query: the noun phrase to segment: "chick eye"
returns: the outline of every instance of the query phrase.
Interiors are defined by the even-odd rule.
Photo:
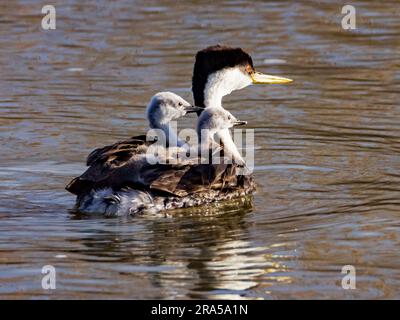
[[[228,120],[231,120],[231,116],[228,116]]]
[[[182,103],[180,102],[177,104],[180,106],[182,106]]]

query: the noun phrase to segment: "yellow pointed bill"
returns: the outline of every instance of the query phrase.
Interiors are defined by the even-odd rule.
[[[276,76],[268,75],[258,72],[255,72],[251,74],[251,76],[253,84],[283,84],[293,82],[293,80],[288,78],[280,77]]]

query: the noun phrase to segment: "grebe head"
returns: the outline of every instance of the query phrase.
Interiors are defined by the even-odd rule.
[[[234,126],[238,126],[247,124],[247,122],[239,120],[235,117],[228,111],[222,108],[206,108],[201,114],[198,120],[197,125],[197,131],[199,138],[201,135],[201,130],[208,130],[211,134],[215,134],[217,132],[222,130],[231,128]]]
[[[152,97],[147,107],[146,111],[146,115],[151,128],[159,128],[160,126],[167,125],[171,120],[175,120],[183,116],[187,113],[194,112],[201,110],[200,108],[192,106],[191,104],[179,96],[171,92],[159,92]]]
[[[293,80],[281,77],[266,75],[255,71],[251,56],[240,48],[233,48],[225,46],[216,45],[197,52],[193,73],[192,84],[192,89],[196,106],[207,107],[220,106],[222,97],[231,93],[232,91],[241,89],[252,84],[276,84],[293,82]]]

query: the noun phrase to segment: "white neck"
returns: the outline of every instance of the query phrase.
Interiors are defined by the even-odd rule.
[[[204,92],[204,104],[206,108],[222,108],[222,98],[226,95],[230,94],[232,91],[241,89],[251,84],[252,83],[250,77],[245,76],[238,68],[228,68],[216,72],[210,75],[207,81]],[[229,129],[225,129],[219,131],[216,133],[223,144],[225,151],[232,157],[235,162],[243,165],[245,162],[234,143],[231,135]],[[214,138],[212,137],[213,141],[215,142]]]
[[[228,156],[232,158],[236,164],[243,165],[246,163],[240,154],[233,140],[229,129],[224,129],[219,131],[218,130],[217,134],[223,145],[224,151],[227,157]]]
[[[206,85],[204,89],[204,103],[205,107],[222,107],[222,98],[227,95],[229,95],[232,91],[241,89],[251,84],[252,83],[251,78],[245,75],[240,69],[236,68],[226,68],[209,75]]]
[[[198,140],[199,144],[203,147],[205,147],[209,146],[214,143],[216,143],[214,136],[216,133],[216,131],[214,131],[207,129],[200,129],[198,128],[197,132]]]
[[[165,135],[166,141],[169,147],[176,146],[181,147],[185,145],[183,141],[179,139],[177,134],[176,133],[176,127],[172,125],[171,124],[171,123],[159,123],[155,126],[154,123],[149,126],[153,129],[159,129],[163,131]],[[172,122],[175,124],[176,124],[176,122]]]
[[[215,156],[219,157],[219,154],[215,154],[216,151],[220,150],[220,145],[215,141],[214,137],[217,131],[213,131],[208,129],[202,129],[197,132],[199,139],[198,151],[199,153],[197,154],[201,155],[202,163],[208,164],[212,163],[214,155]]]
[[[215,151],[214,149],[222,144],[223,144],[224,156],[234,161],[234,163],[241,165],[245,165],[245,162],[238,150],[232,139],[229,129],[224,129],[217,132],[205,129],[207,130],[201,130],[201,132],[198,132],[199,140],[199,146],[201,154],[206,153],[204,154],[208,155],[208,150],[211,149]],[[217,140],[214,138],[217,136]]]

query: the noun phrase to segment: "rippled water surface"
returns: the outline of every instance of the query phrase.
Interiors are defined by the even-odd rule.
[[[57,9],[57,30],[45,32],[40,28],[42,1],[8,1],[0,5],[0,222],[0,298],[233,298],[237,299],[322,298],[400,298],[400,59],[400,1],[353,1],[357,14],[357,30],[347,32],[341,28],[341,5],[328,1],[220,2],[217,7],[214,1],[51,1]],[[251,199],[179,213],[171,217],[153,217],[108,219],[77,216],[70,212],[75,198],[64,190],[65,183],[84,170],[84,159],[92,149],[143,132],[146,127],[143,110],[150,97],[157,91],[171,90],[192,101],[190,86],[195,51],[216,43],[240,46],[252,54],[255,66],[260,71],[292,78],[296,82],[285,86],[255,86],[236,92],[224,100],[224,106],[256,130],[255,175],[259,190]],[[41,288],[41,267],[52,264],[57,270],[57,290],[47,291]],[[356,290],[343,290],[341,269],[345,264],[356,267]],[[187,122],[193,124],[196,118],[192,117]]]

